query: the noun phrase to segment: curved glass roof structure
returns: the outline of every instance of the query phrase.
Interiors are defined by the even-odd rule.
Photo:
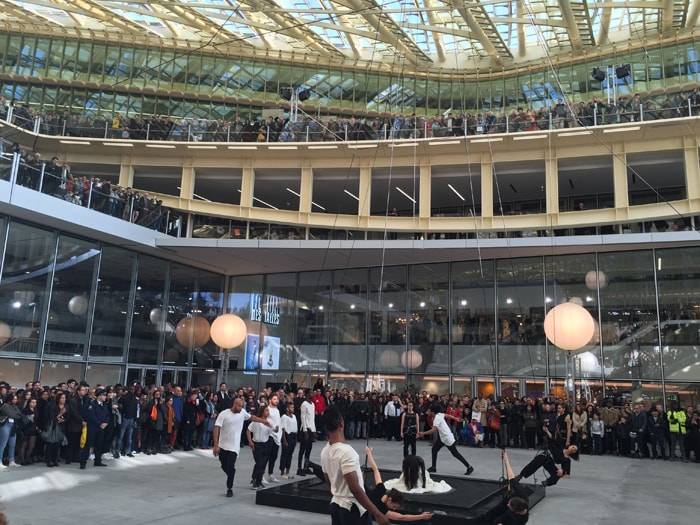
[[[700,0],[522,0],[173,0],[0,0],[0,22],[5,28],[68,36],[131,39],[189,48],[213,48],[228,54],[291,54],[296,59],[349,61],[415,70],[432,69],[475,70],[492,67],[509,67],[540,59],[547,55],[576,55],[612,44],[622,47],[644,40],[666,38],[693,31],[700,13]]]

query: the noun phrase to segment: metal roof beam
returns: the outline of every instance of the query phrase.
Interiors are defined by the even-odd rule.
[[[430,30],[435,44],[438,57],[440,62],[445,62],[445,56],[444,47],[442,43],[442,38],[439,32]],[[431,26],[437,26],[437,20],[435,14],[432,10],[428,10],[426,14],[427,14],[428,20]],[[429,8],[433,7],[432,0],[424,0],[425,6]]]
[[[586,0],[559,0],[560,9],[567,26],[569,39],[575,52],[583,49],[584,44],[595,45],[595,41],[593,36],[591,23]]]
[[[414,65],[418,65],[422,63],[431,64],[432,60],[401,28],[388,14],[378,15],[372,12],[380,9],[380,6],[373,0],[344,0],[344,4],[350,7],[358,15],[364,18],[377,32],[375,38],[391,46],[404,55],[406,59]]]
[[[217,24],[207,17],[194,9],[188,7],[173,1],[171,2],[159,4],[160,7],[176,15],[180,20],[181,24],[195,28],[201,31],[209,37],[218,40],[229,40],[233,39],[235,43],[239,43],[243,45],[251,46],[251,43],[245,41],[244,37],[240,34],[230,31],[221,24]]]
[[[62,25],[49,16],[43,15],[39,12],[32,10],[25,5],[17,4],[9,0],[0,0],[0,5],[4,7],[1,8],[8,13],[18,17],[21,19],[30,19],[26,21],[34,20],[39,23],[43,24],[48,22],[53,24]]]
[[[446,0],[460,15],[467,24],[473,34],[496,65],[502,65],[502,58],[512,58],[512,53],[501,37],[495,25],[481,5],[468,4],[462,0]]]
[[[152,33],[162,39],[162,36],[147,26],[133,21],[110,9],[106,9],[93,0],[54,0],[55,6],[57,8],[73,6],[81,10],[83,15],[98,20],[103,23],[130,33],[136,32],[141,34],[145,31]]]
[[[697,24],[700,13],[700,1],[697,0],[692,3],[692,7],[688,14],[686,18],[685,27],[691,29]]]

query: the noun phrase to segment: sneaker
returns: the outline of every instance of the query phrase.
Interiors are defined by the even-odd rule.
[[[128,457],[133,458],[135,457],[133,453],[129,453],[125,455]]]
[[[284,480],[288,480],[289,478],[289,476],[285,474],[281,474],[280,477],[280,478]]]
[[[268,481],[271,483],[279,483],[280,481],[281,480],[273,475],[269,475],[271,476],[268,476]]]
[[[297,469],[296,475],[301,477],[305,476],[305,472],[301,469],[299,469],[301,468]]]
[[[7,470],[9,468],[5,466],[5,465],[0,462],[0,472],[3,471]]]
[[[232,489],[228,489],[227,488],[226,497],[230,498],[233,497],[233,493]]]
[[[267,479],[263,478],[262,483],[263,486],[268,486],[272,484],[272,482]]]
[[[474,467],[473,466],[469,466],[466,471],[465,474],[467,476],[471,475],[473,473],[474,469]]]
[[[8,467],[9,466],[11,468],[21,467],[23,465],[17,464],[19,463],[12,461],[14,462],[9,463]]]

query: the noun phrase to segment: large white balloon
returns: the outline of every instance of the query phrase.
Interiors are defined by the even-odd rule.
[[[88,298],[84,295],[76,295],[70,299],[68,304],[68,308],[71,313],[76,316],[83,316],[86,314],[88,307]]]
[[[391,350],[384,350],[380,355],[379,359],[379,363],[383,371],[384,370],[394,368],[398,366],[400,362],[399,354],[395,351]]]
[[[544,321],[544,330],[547,337],[554,345],[561,349],[569,351],[576,351],[588,344],[594,336],[595,330],[595,323],[593,318],[586,309],[574,303],[566,302],[551,309],[547,314]]]
[[[607,280],[607,275],[602,271],[598,271],[592,270],[586,273],[585,280],[585,284],[588,289],[592,290],[596,290],[598,287],[602,289],[606,287],[608,283]]]
[[[229,349],[237,347],[245,341],[247,334],[247,328],[245,322],[239,317],[233,314],[223,314],[215,319],[211,326],[211,338],[217,346],[225,349]]]
[[[159,308],[152,308],[149,313],[149,319],[152,324],[156,325],[160,325],[163,321],[165,317],[163,310]]]

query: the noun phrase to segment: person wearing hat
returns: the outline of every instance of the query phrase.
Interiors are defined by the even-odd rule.
[[[101,457],[105,447],[105,441],[111,415],[111,408],[106,405],[106,392],[103,388],[96,392],[96,398],[88,408],[88,447],[92,445],[94,452],[94,466],[99,467],[107,466],[102,461]]]

